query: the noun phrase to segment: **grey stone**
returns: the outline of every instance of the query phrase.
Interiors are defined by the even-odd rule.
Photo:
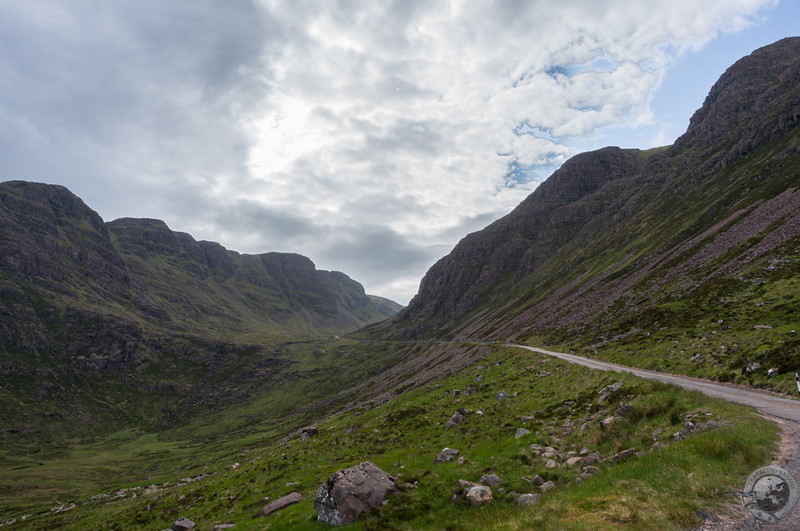
[[[227,523],[223,524],[218,524],[212,527],[210,531],[222,531],[228,529],[234,528],[235,526],[234,524],[230,523]]]
[[[446,430],[457,425],[462,423],[466,418],[460,411],[456,411],[451,417],[445,425],[444,428]]]
[[[277,499],[271,502],[262,509],[260,514],[263,516],[267,516],[272,513],[283,509],[289,506],[297,503],[303,500],[304,498],[299,492],[293,492],[292,493]]]
[[[527,507],[532,506],[538,503],[541,497],[541,494],[520,494],[517,499],[517,504],[521,507]]]
[[[761,369],[761,364],[759,363],[753,363],[746,366],[745,372],[749,373],[757,371]]]
[[[481,476],[480,483],[491,487],[499,487],[501,483],[500,477],[495,474],[486,474]]]
[[[496,393],[496,396],[497,400],[503,400],[509,397],[510,395],[507,393],[503,391],[500,391]]]
[[[172,524],[171,529],[173,531],[185,531],[190,530],[195,528],[196,524],[189,519],[184,517],[180,517]]]
[[[538,474],[532,479],[532,483],[537,484],[535,485],[540,486],[544,484],[545,482],[543,478],[539,475]]]
[[[542,492],[546,492],[556,487],[556,484],[552,481],[548,481],[546,482],[539,487]]]
[[[630,404],[625,404],[618,408],[614,415],[624,418],[630,418],[634,414],[636,407]]]
[[[583,461],[583,457],[572,457],[568,459],[567,458],[566,465],[569,467],[574,467],[580,465]]]
[[[312,426],[313,427],[307,427],[302,429],[301,432],[301,441],[305,441],[309,438],[314,436],[318,434],[318,430],[317,428]]]
[[[514,435],[515,439],[518,439],[523,437],[531,433],[530,430],[523,428],[517,428]]]
[[[321,485],[314,499],[314,506],[317,511],[319,521],[335,526],[352,524],[356,521],[363,511],[370,507],[377,507],[384,503],[387,495],[397,490],[393,478],[371,462],[363,462],[358,465],[337,471]]]
[[[559,467],[558,466],[558,464],[552,459],[548,459],[545,464],[545,468],[547,469],[551,469]]]
[[[617,454],[612,457],[612,461],[616,462],[620,462],[625,460],[631,457],[636,454],[636,450],[634,448],[630,448],[617,453]]]
[[[489,504],[493,499],[492,491],[489,487],[481,485],[477,485],[470,488],[466,493],[465,497],[470,504],[475,506]]]
[[[477,389],[473,386],[472,385],[468,385],[465,390],[464,393],[467,395],[471,395],[477,393]]]
[[[435,463],[440,463],[447,462],[451,461],[459,456],[459,450],[455,449],[448,448],[444,448],[437,457]]]

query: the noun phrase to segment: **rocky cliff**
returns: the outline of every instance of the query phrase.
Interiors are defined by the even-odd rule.
[[[611,148],[580,154],[568,161],[511,213],[465,239],[426,273],[417,296],[396,318],[373,329],[376,335],[414,337],[445,334],[455,337],[491,339],[522,338],[532,334],[553,334],[562,338],[577,334],[603,335],[604,331],[634,327],[650,307],[685,299],[730,280],[741,283],[753,267],[771,267],[792,275],[800,226],[800,127],[800,38],[789,38],[758,50],[730,67],[711,90],[702,108],[693,115],[688,131],[671,146],[647,151]]]
[[[76,417],[86,424],[110,429],[138,422],[152,422],[190,397],[197,402],[212,388],[224,390],[226,381],[250,370],[279,342],[342,334],[394,314],[400,305],[366,294],[361,285],[340,272],[319,271],[308,258],[295,254],[273,253],[246,255],[230,251],[215,242],[196,241],[191,235],[170,230],[163,221],[147,219],[122,219],[107,223],[65,187],[18,181],[0,183],[0,373],[4,386],[0,407],[5,413],[5,423],[50,437],[61,430],[66,434],[75,427]],[[134,398],[148,392],[148,401]]]

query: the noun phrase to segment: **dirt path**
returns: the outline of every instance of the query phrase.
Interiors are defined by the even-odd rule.
[[[596,369],[630,373],[643,378],[676,385],[688,389],[698,391],[710,396],[754,407],[766,417],[778,423],[782,430],[779,452],[773,464],[784,468],[790,472],[796,480],[800,475],[800,401],[781,397],[765,392],[717,382],[629,367],[570,354],[551,351],[539,348],[522,345],[508,345],[559,358],[568,362]],[[698,529],[704,531],[725,531],[764,529],[779,531],[800,530],[800,502],[792,514],[773,525],[768,525],[753,518],[744,506],[735,499],[723,514],[709,516],[705,523]]]

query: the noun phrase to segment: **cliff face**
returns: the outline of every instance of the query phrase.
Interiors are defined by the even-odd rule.
[[[375,328],[372,333],[387,336],[416,337],[444,333],[455,337],[500,339],[556,330],[564,334],[603,323],[612,328],[646,307],[698,289],[722,276],[737,275],[748,265],[771,256],[778,261],[800,234],[799,160],[800,88],[800,38],[789,38],[759,50],[734,64],[712,88],[702,108],[696,112],[687,131],[673,146],[647,151],[606,148],[571,158],[512,212],[477,233],[470,234],[426,273],[417,296],[396,318]]]
[[[147,219],[122,219],[106,223],[74,194],[60,186],[14,181],[0,184],[0,370],[6,395],[0,396],[0,409],[16,429],[58,438],[83,426],[122,427],[134,422],[152,422],[160,417],[159,407],[169,409],[190,397],[199,402],[210,389],[225,390],[225,382],[261,362],[260,350],[284,341],[341,334],[395,314],[400,305],[366,296],[362,286],[342,273],[319,271],[308,258],[294,254],[241,255],[213,242],[197,241],[189,234],[171,231],[163,221]],[[114,403],[127,404],[121,412],[106,406]],[[136,399],[146,392],[147,400]]]

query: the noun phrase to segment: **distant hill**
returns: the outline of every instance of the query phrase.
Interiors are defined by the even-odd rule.
[[[362,286],[341,272],[318,271],[308,258],[295,254],[269,253],[251,256],[227,250],[216,242],[196,241],[188,234],[171,231],[163,221],[146,219],[122,219],[107,223],[65,187],[18,181],[0,183],[0,371],[5,387],[0,404],[16,428],[47,425],[44,431],[60,429],[76,412],[97,423],[123,425],[131,418],[157,419],[152,410],[185,399],[185,389],[219,384],[236,370],[214,368],[221,351],[239,352],[237,370],[247,369],[245,352],[256,352],[260,345],[347,333],[364,325],[394,315],[401,307],[394,302],[365,294]],[[118,411],[101,406],[108,401],[137,404]],[[154,393],[152,402],[132,399],[143,392]]]
[[[369,330],[376,337],[547,340],[594,351],[599,355],[630,343],[628,362],[635,363],[635,346],[658,347],[658,357],[676,357],[674,370],[693,371],[682,360],[698,353],[709,359],[700,373],[730,379],[749,361],[787,369],[800,366],[800,343],[788,331],[797,328],[800,308],[800,91],[800,38],[788,38],[756,51],[731,66],[714,85],[701,108],[692,117],[687,132],[671,146],[645,151],[610,147],[574,156],[508,215],[464,239],[425,274],[418,294],[398,316]],[[688,342],[671,336],[679,330],[695,339],[707,333],[707,347],[687,351]],[[637,362],[666,368],[670,360],[641,360]],[[752,339],[752,327],[761,324],[765,331],[759,339]],[[667,341],[680,343],[673,354],[661,344]]]

